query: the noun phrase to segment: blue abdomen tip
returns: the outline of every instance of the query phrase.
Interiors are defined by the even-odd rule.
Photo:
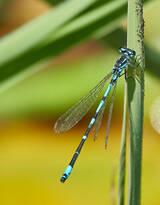
[[[60,181],[63,183],[65,182],[65,181],[69,176],[72,170],[72,166],[70,165],[68,165],[68,166],[64,172],[63,176],[62,176]]]

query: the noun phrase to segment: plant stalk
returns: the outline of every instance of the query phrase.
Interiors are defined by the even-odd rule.
[[[119,190],[118,201],[118,205],[124,205],[125,195],[125,173],[126,169],[125,171],[126,163],[126,140],[127,124],[127,84],[125,81],[124,94],[124,100],[123,117],[123,121],[121,142],[120,157],[119,174]]]
[[[130,149],[129,170],[129,190],[128,205],[140,205],[141,189],[141,175],[142,153],[142,144],[143,122],[144,98],[144,74],[143,70],[145,66],[144,59],[144,31],[143,8],[143,0],[128,0],[128,16],[127,39],[127,47],[136,51],[136,55],[140,56],[140,66],[136,69],[129,67],[128,72],[128,76],[133,76],[128,79],[128,101],[129,117],[130,139]],[[138,74],[138,81],[136,75],[136,74]]]

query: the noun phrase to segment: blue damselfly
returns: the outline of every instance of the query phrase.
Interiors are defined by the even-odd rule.
[[[112,113],[115,93],[116,83],[118,78],[122,75],[122,71],[126,72],[125,71],[127,65],[131,65],[134,69],[135,67],[136,57],[136,53],[135,51],[128,48],[123,47],[119,47],[119,51],[123,55],[118,59],[113,67],[112,72],[111,72],[102,79],[92,90],[77,103],[67,111],[59,118],[55,124],[54,128],[55,132],[60,133],[68,130],[78,123],[90,109],[98,97],[103,88],[107,81],[107,80],[111,78],[111,80],[108,86],[102,99],[99,104],[95,113],[90,122],[88,127],[86,131],[69,164],[61,178],[61,182],[65,182],[65,181],[69,176],[77,159],[84,144],[92,127],[93,127],[94,124],[94,138],[96,138],[98,131],[100,127],[103,116],[107,101],[107,98],[113,86],[113,90],[112,97],[109,112],[107,128],[106,135],[105,143],[105,147],[107,146],[107,142],[109,131]]]

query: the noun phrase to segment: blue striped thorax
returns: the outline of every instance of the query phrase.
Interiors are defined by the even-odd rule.
[[[136,54],[136,52],[135,51],[128,48],[122,47],[120,47],[119,50],[119,52],[123,54],[116,62],[114,66],[113,65],[112,74],[114,74],[111,82],[111,83],[115,84],[114,83],[120,75],[122,71],[126,68],[127,65],[132,63],[133,62],[132,58],[134,58]]]

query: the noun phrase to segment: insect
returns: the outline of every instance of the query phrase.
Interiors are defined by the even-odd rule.
[[[92,127],[93,127],[94,124],[94,138],[96,138],[98,131],[100,127],[103,116],[107,101],[107,98],[112,88],[113,88],[112,97],[109,112],[107,128],[106,135],[105,143],[105,147],[107,146],[107,142],[109,131],[111,119],[112,114],[115,91],[117,80],[122,75],[122,71],[125,71],[125,69],[127,65],[131,65],[131,67],[135,68],[136,57],[136,53],[135,51],[128,48],[123,47],[119,47],[119,52],[122,53],[121,57],[118,59],[113,67],[112,71],[101,80],[94,88],[77,103],[62,115],[56,122],[54,126],[54,129],[56,133],[60,133],[68,130],[71,128],[80,121],[89,110],[92,106],[98,97],[103,88],[106,83],[107,80],[111,78],[111,80],[106,90],[104,95],[99,104],[94,115],[91,120],[85,133],[82,138],[80,143],[77,148],[68,166],[64,172],[61,178],[61,182],[65,183],[65,181],[69,176],[77,159],[86,140]]]

